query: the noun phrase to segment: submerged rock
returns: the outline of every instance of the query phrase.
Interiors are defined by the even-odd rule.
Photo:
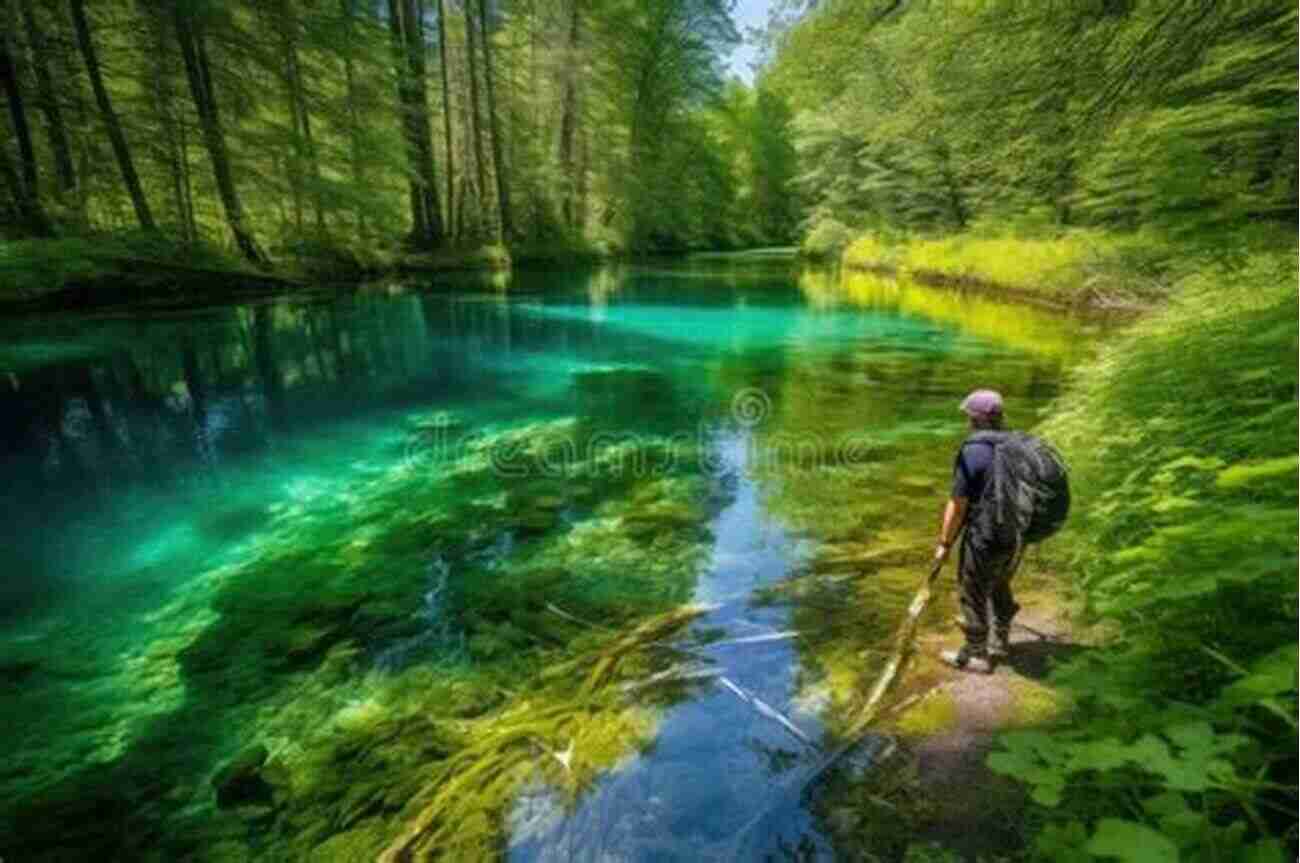
[[[211,781],[215,790],[217,806],[223,808],[245,805],[265,805],[271,801],[272,789],[262,776],[262,767],[270,756],[265,745],[257,744],[242,751],[222,768]]]

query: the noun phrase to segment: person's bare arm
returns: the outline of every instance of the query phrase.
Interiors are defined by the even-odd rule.
[[[941,565],[948,558],[951,548],[962,528],[968,507],[968,499],[964,497],[955,497],[948,500],[944,510],[939,542],[935,554],[935,561]]]

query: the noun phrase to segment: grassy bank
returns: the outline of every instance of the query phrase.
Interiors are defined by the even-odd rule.
[[[1051,568],[1068,573],[1086,601],[1086,617],[1111,635],[1103,648],[1087,651],[1052,675],[1079,708],[1067,726],[1006,734],[989,765],[1028,784],[1037,805],[1036,855],[1049,859],[1202,860],[1279,860],[1296,851],[1296,628],[1297,386],[1296,270],[1294,250],[1251,258],[1235,269],[1210,266],[1188,279],[1168,306],[1136,323],[1082,369],[1041,431],[1061,447],[1071,464],[1075,506],[1068,532],[1049,546]]]
[[[1204,259],[1229,260],[1239,266],[1244,257],[1284,245],[1286,239],[1270,229],[1236,235],[1229,247],[1171,247],[1165,239],[1153,233],[1112,234],[1091,230],[1015,233],[981,229],[964,233],[939,236],[893,236],[876,233],[840,237],[837,243],[823,249],[825,238],[810,237],[803,250],[807,256],[837,259],[847,269],[881,272],[906,276],[919,283],[983,290],[1045,305],[1145,311],[1163,303],[1174,291],[1175,284],[1192,274]]]
[[[324,282],[354,281],[393,273],[430,273],[464,271],[503,271],[517,265],[556,265],[597,261],[619,253],[608,246],[562,242],[513,246],[491,244],[416,253],[375,245],[305,242],[271,250],[271,266],[261,270],[225,250],[204,243],[180,244],[155,233],[113,233],[0,243],[0,309],[25,310],[96,306],[143,301],[201,301],[235,297],[251,292],[284,291]]]

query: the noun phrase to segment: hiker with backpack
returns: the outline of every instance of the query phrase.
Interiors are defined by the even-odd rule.
[[[990,674],[998,662],[1008,657],[1011,622],[1021,607],[1015,602],[1010,585],[1027,544],[1037,542],[1056,532],[1064,521],[1069,509],[1068,479],[1064,462],[1051,446],[1030,434],[1003,431],[1003,403],[999,392],[983,389],[968,394],[959,407],[968,418],[972,434],[963,442],[955,460],[952,490],[945,509],[934,564],[941,568],[960,535],[957,575],[965,643],[959,650],[942,652],[941,660],[961,670]]]

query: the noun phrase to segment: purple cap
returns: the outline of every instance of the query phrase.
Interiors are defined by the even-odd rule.
[[[960,406],[960,410],[969,416],[977,418],[990,418],[1001,417],[1003,410],[1002,397],[998,392],[986,389],[980,389],[972,392],[963,400]]]

